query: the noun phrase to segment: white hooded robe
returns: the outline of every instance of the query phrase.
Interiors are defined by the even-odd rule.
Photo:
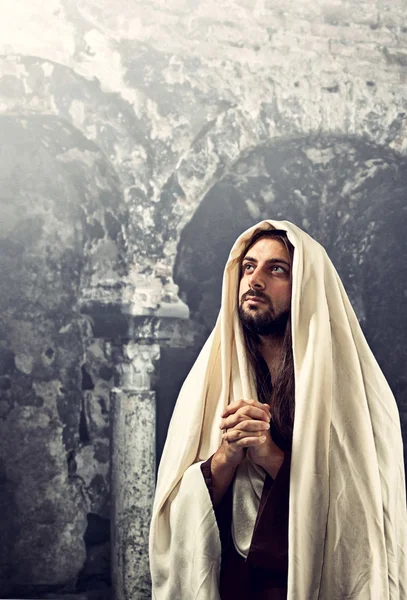
[[[150,534],[150,560],[154,600],[219,600],[220,540],[212,503],[199,465],[217,450],[221,442],[220,415],[229,402],[257,397],[247,361],[241,328],[237,314],[237,291],[241,253],[256,230],[273,228],[285,230],[295,249],[292,273],[292,299],[291,316],[295,378],[295,414],[290,479],[288,600],[407,600],[407,525],[405,479],[399,413],[392,393],[367,343],[336,271],[322,246],[292,223],[269,220],[259,223],[242,234],[232,248],[224,273],[221,310],[215,327],[181,389],[171,422],[159,470]],[[246,494],[247,504],[255,502],[254,494]],[[253,487],[258,485],[254,474]]]

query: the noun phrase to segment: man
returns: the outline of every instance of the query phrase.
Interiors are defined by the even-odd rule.
[[[150,539],[150,557],[155,600],[221,600],[325,599],[407,599],[407,525],[403,457],[399,418],[394,398],[367,345],[336,272],[321,245],[289,222],[264,221],[241,235],[233,247],[225,270],[220,317],[181,391],[170,426],[159,472]]]

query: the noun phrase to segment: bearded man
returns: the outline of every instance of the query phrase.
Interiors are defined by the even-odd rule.
[[[290,222],[263,221],[241,235],[233,246],[224,274],[221,311],[215,327],[184,384],[171,421],[159,471],[150,536],[150,558],[154,600],[264,600],[407,599],[407,524],[403,453],[398,409],[389,387],[369,349],[337,273],[321,245]]]

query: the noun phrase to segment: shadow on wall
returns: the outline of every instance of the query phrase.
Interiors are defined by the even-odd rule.
[[[98,148],[64,120],[36,115],[0,118],[0,209],[0,257],[1,265],[0,300],[0,540],[0,597],[38,597],[47,593],[82,591],[97,568],[100,585],[109,586],[109,435],[107,413],[96,401],[104,396],[108,403],[112,372],[106,368],[102,350],[92,338],[89,325],[78,309],[81,290],[95,278],[120,275],[120,226],[114,226],[117,215],[125,219],[116,175]]]
[[[182,234],[173,278],[180,287],[180,294],[191,310],[191,321],[203,327],[208,335],[214,325],[219,310],[223,270],[231,247],[240,233],[262,219],[289,220],[305,230],[325,247],[341,277],[369,343],[397,398],[406,435],[407,393],[405,333],[407,328],[405,298],[407,235],[406,191],[407,187],[407,160],[398,154],[359,138],[320,136],[280,140],[253,148],[240,158],[222,179],[212,187]],[[168,350],[162,357],[161,371],[178,374],[176,382],[166,382],[158,388],[158,447],[161,452],[170,416],[181,384],[195,360],[202,344],[202,339],[189,351]]]

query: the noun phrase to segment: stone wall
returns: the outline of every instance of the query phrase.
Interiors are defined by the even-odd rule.
[[[3,594],[38,594],[62,587],[76,589],[78,573],[85,574],[91,553],[90,541],[87,554],[84,539],[92,540],[92,521],[109,522],[109,446],[108,413],[112,371],[99,343],[93,339],[91,327],[78,310],[78,302],[86,281],[95,278],[100,283],[120,274],[120,233],[108,229],[109,218],[124,220],[125,208],[115,173],[98,148],[70,125],[52,115],[17,114],[0,116],[1,146],[1,255],[2,273],[0,290],[1,324],[0,367],[1,371],[0,438],[2,505],[0,519],[3,532],[0,545],[1,565],[0,571]],[[108,537],[105,552],[109,557]]]
[[[289,218],[324,244],[338,269],[372,347],[395,392],[403,423],[407,427],[407,396],[404,299],[405,291],[407,108],[407,15],[404,1],[336,1],[158,0],[115,3],[111,0],[51,0],[44,3],[22,0],[3,11],[0,27],[0,237],[2,273],[0,283],[0,598],[79,593],[110,594],[110,469],[113,464],[113,484],[124,489],[113,501],[114,540],[122,555],[114,554],[116,597],[143,600],[148,597],[146,539],[154,465],[148,436],[136,427],[143,417],[148,432],[153,432],[156,415],[144,416],[157,402],[157,449],[160,453],[178,388],[212,325],[219,305],[220,279],[227,252],[238,233],[261,218]],[[121,478],[119,465],[127,464],[127,478]]]

